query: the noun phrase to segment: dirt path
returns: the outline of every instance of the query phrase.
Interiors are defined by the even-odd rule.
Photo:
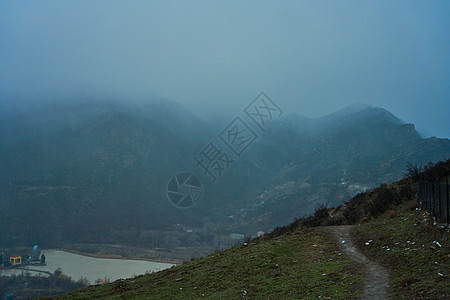
[[[351,226],[330,226],[324,228],[325,231],[333,235],[339,242],[341,248],[349,257],[353,261],[358,265],[358,267],[364,275],[364,293],[362,297],[364,299],[389,299],[387,289],[389,285],[389,274],[385,268],[370,260],[359,251],[355,246],[355,244],[352,240],[350,230]],[[344,245],[341,241],[345,241]]]

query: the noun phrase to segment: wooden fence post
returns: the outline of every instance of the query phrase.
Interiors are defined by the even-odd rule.
[[[439,182],[437,182],[436,185],[436,189],[437,207],[436,216],[440,218],[441,218],[441,186]]]
[[[449,225],[450,224],[449,207],[449,187],[448,180],[445,181],[447,181],[446,186],[446,202],[447,218],[447,225]]]
[[[430,210],[433,216],[435,213],[435,187],[434,183],[431,183],[431,210]]]

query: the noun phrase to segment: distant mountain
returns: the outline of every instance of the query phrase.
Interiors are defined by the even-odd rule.
[[[82,240],[110,230],[141,226],[156,227],[171,221],[169,216],[180,213],[171,207],[164,195],[167,181],[173,174],[191,164],[190,160],[200,144],[207,142],[205,137],[210,136],[208,124],[175,103],[164,101],[156,101],[124,105],[116,102],[87,101],[72,103],[50,103],[35,110],[8,116],[0,121],[0,169],[0,185],[3,197],[0,221],[10,236],[33,236],[37,238],[42,235],[61,240],[67,237]]]
[[[272,125],[259,149],[255,150],[260,161],[265,157],[276,161],[277,155],[282,162],[277,164],[268,161],[265,165],[270,165],[275,175],[272,186],[248,203],[248,208],[240,219],[243,220],[244,228],[265,228],[291,220],[296,217],[308,215],[322,203],[329,206],[336,205],[358,193],[383,183],[390,183],[401,178],[405,171],[405,167],[408,162],[422,164],[427,162],[445,159],[450,156],[450,140],[436,138],[424,139],[416,132],[414,125],[402,123],[399,119],[389,112],[380,108],[367,107],[361,110],[342,112],[315,119],[309,119],[299,116],[287,116]]]
[[[293,217],[307,215],[320,204],[336,205],[358,192],[385,182],[389,183],[402,177],[406,163],[434,161],[448,157],[450,152],[449,139],[422,139],[411,124],[404,124],[388,111],[379,108],[354,106],[321,118],[311,119],[298,115],[288,115],[272,121],[254,144],[241,157],[236,158],[224,175],[214,183],[195,163],[194,158],[208,143],[218,138],[221,128],[199,118],[175,102],[158,99],[150,101],[113,101],[86,99],[78,101],[50,102],[26,109],[9,108],[8,113],[0,114],[0,245],[20,243],[56,246],[66,242],[136,244],[147,247],[163,247],[211,245],[216,246],[230,233],[266,230],[291,221]],[[179,172],[191,172],[202,181],[203,193],[199,204],[189,209],[179,209],[170,204],[166,195],[168,181]],[[187,235],[180,227],[195,228]]]

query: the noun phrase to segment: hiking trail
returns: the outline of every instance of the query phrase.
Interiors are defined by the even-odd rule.
[[[364,276],[364,286],[362,298],[365,299],[388,299],[389,297],[387,290],[389,286],[389,274],[387,270],[376,262],[370,260],[357,249],[352,239],[350,230],[352,226],[348,225],[341,226],[332,226],[324,227],[325,232],[332,234],[339,242],[340,247],[343,251],[352,261],[356,263],[361,272]],[[345,241],[344,245],[341,241]]]

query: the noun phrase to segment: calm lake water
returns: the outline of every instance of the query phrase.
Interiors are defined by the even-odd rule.
[[[69,276],[74,280],[78,280],[83,276],[93,285],[98,278],[103,279],[107,277],[112,281],[123,278],[129,278],[135,275],[140,275],[149,272],[159,271],[173,266],[174,264],[147,261],[120,259],[98,258],[94,258],[57,250],[42,250],[46,257],[47,266],[27,266],[28,268],[46,271],[53,273],[57,268],[61,268],[63,273]],[[5,270],[0,271],[1,275],[9,275],[14,274],[18,275],[23,272],[19,269]],[[45,277],[44,273],[30,272],[31,276],[41,274]]]

